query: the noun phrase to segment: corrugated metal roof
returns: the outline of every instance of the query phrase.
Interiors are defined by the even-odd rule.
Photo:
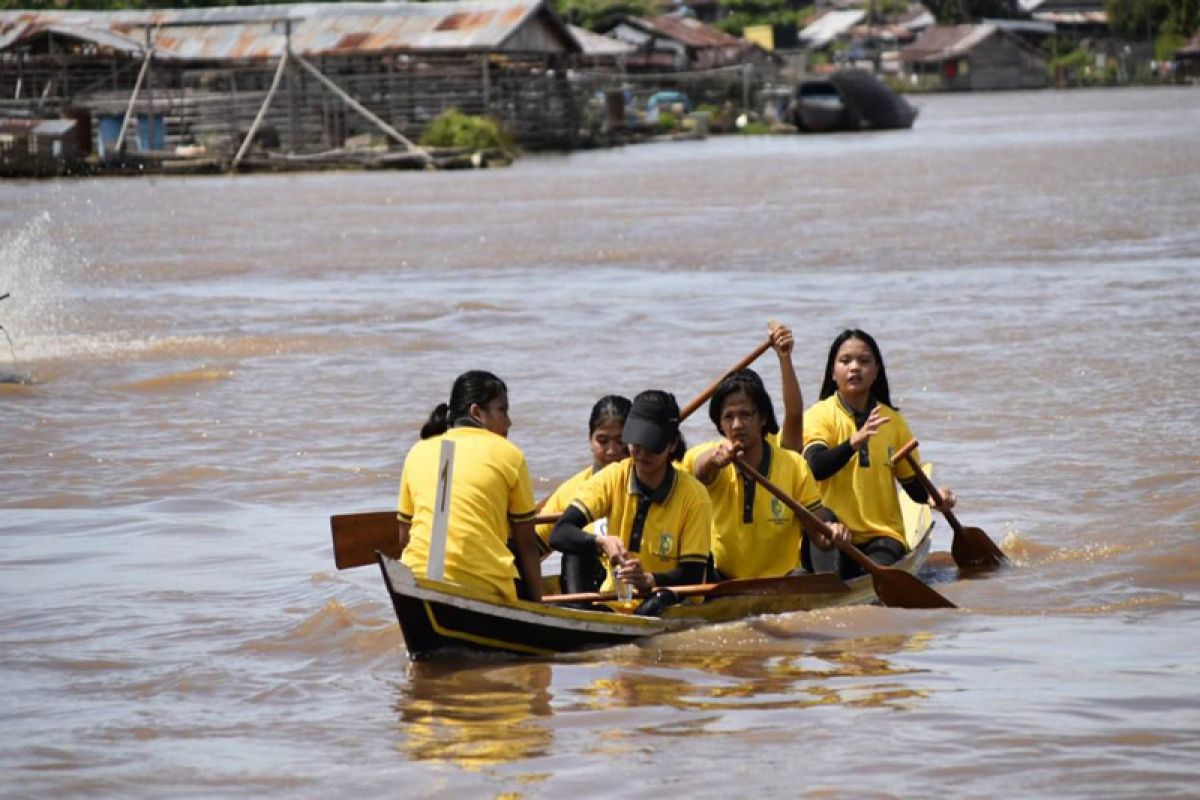
[[[965,53],[990,36],[998,30],[995,25],[955,25],[953,26],[937,26],[927,29],[916,42],[901,51],[901,59],[907,61],[938,61],[956,58]]]
[[[817,48],[823,47],[842,34],[848,31],[866,17],[866,11],[861,9],[840,11],[830,11],[823,14],[799,33],[798,38],[809,46]]]
[[[154,30],[156,57],[197,60],[278,57],[285,47],[285,20],[292,24],[292,50],[306,56],[385,51],[497,51],[529,20],[536,16],[561,32],[567,51],[579,46],[565,25],[542,0],[473,0],[466,2],[317,3],[160,10],[101,12],[87,11],[0,12],[0,50],[27,36],[32,28],[58,25],[140,41],[148,27]]]
[[[52,119],[41,121],[33,127],[32,132],[34,135],[45,136],[60,136],[69,133],[76,127],[77,121],[74,119]]]
[[[1105,11],[1049,11],[1047,12],[1036,12],[1031,16],[1036,20],[1055,24],[1074,25],[1088,24],[1093,25],[1106,25],[1109,17]]]
[[[699,48],[724,47],[741,48],[745,42],[724,32],[719,29],[691,18],[668,15],[653,17],[626,17],[626,23],[658,35],[670,38],[692,47]]]
[[[586,29],[571,25],[569,26],[571,33],[580,44],[583,49],[584,55],[592,57],[601,56],[615,56],[629,54],[637,49],[632,45],[608,36],[600,35]]]

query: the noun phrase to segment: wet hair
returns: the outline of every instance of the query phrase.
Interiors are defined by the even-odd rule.
[[[624,397],[616,395],[606,395],[598,400],[593,407],[589,418],[588,429],[589,437],[600,426],[611,423],[623,424],[629,413],[632,404],[630,400]]]
[[[506,385],[499,377],[490,372],[479,370],[473,370],[460,374],[454,382],[449,403],[439,403],[421,429],[420,438],[425,439],[445,433],[455,420],[467,416],[471,405],[486,405],[500,395],[508,393]]]
[[[833,376],[833,369],[840,347],[849,339],[857,339],[864,342],[872,352],[878,366],[878,372],[869,392],[876,400],[894,409],[899,409],[891,403],[889,384],[883,358],[880,348],[873,337],[861,329],[845,329],[835,338],[830,348],[819,399],[824,399],[836,393],[837,388]]]
[[[720,434],[721,430],[720,421],[725,400],[732,395],[743,393],[749,397],[763,420],[763,435],[779,432],[779,426],[774,413],[773,404],[760,376],[753,369],[742,369],[728,376],[720,382],[709,403],[709,415]]]

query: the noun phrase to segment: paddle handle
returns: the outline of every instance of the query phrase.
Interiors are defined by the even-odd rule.
[[[620,598],[613,592],[602,593],[597,592],[582,593],[547,595],[542,598],[542,602],[554,604],[563,603],[603,602],[615,601]],[[683,597],[709,594],[720,584],[714,583],[700,584],[663,587],[669,589],[676,594]],[[638,597],[645,597],[643,593],[634,588],[634,595]]]
[[[913,469],[917,480],[923,487],[929,496],[941,510],[944,517],[956,533],[962,533],[962,526],[951,510],[943,507],[943,498],[941,494],[911,453],[918,445],[918,441],[913,439],[897,451],[892,458],[893,464],[902,459],[906,460]]]
[[[709,400],[723,381],[732,374],[748,367],[772,346],[772,338],[768,338],[736,364],[725,372],[716,380],[683,408],[680,413],[680,422],[684,421],[702,405]]]
[[[916,439],[912,439],[896,451],[891,457],[891,462],[895,464],[907,458],[917,448],[919,443]]]
[[[832,531],[826,523],[748,464],[742,456],[735,455],[734,460],[742,471],[765,488],[793,511],[801,519],[804,526],[822,533],[827,537],[832,537]],[[838,547],[870,574],[875,575],[881,571],[880,567],[852,543],[848,542]]]

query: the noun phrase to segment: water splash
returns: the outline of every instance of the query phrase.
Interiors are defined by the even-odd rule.
[[[7,354],[0,347],[0,361],[20,362],[38,358],[38,341],[51,341],[70,324],[71,316],[65,279],[85,262],[74,250],[73,241],[49,210],[44,210],[0,238],[0,293],[8,293],[0,318],[9,338]]]

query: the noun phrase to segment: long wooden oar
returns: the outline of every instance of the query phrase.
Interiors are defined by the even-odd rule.
[[[942,513],[954,532],[951,549],[951,554],[957,566],[972,568],[993,568],[1001,566],[1008,561],[1003,552],[982,529],[974,527],[964,527],[950,509],[941,508]],[[912,452],[919,444],[914,438],[893,455],[891,462],[895,463],[901,459],[906,460],[914,470],[917,479],[939,508],[943,505],[943,497],[913,456]]]
[[[330,517],[335,563],[338,569],[347,569],[376,563],[375,551],[379,551],[398,559],[400,555],[398,524],[395,510],[334,515]],[[710,385],[681,410],[680,423],[711,398],[722,381],[731,374],[746,368],[770,348],[772,343],[769,337]],[[558,515],[535,517],[534,524],[545,524],[557,521]]]
[[[768,338],[736,364],[726,371],[683,408],[680,413],[680,422],[684,421],[702,405],[709,400],[723,381],[732,374],[748,367],[772,346],[772,339]]]
[[[704,596],[717,597],[738,595],[745,596],[762,596],[841,593],[849,592],[851,588],[833,573],[822,573],[764,578],[734,579],[710,583],[663,587],[682,597]],[[598,602],[613,601],[617,599],[617,594],[592,592],[543,596],[544,603]]]
[[[376,550],[394,558],[399,558],[402,550],[399,541],[399,526],[396,510],[334,515],[330,518],[335,564],[339,570],[377,564]],[[556,522],[560,514],[534,517],[532,521],[536,525]]]
[[[871,575],[876,595],[887,606],[907,608],[956,608],[954,604],[912,575],[901,570],[877,564],[850,542],[838,547]],[[734,459],[740,469],[778,498],[796,514],[807,528],[832,536],[832,532],[824,522],[757,471],[740,456],[735,455]]]

